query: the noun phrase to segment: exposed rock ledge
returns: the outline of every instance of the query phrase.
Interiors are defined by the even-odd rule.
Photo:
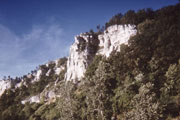
[[[75,37],[75,41],[73,45],[70,48],[70,54],[68,58],[67,65],[67,72],[65,76],[65,80],[67,81],[71,81],[75,82],[80,80],[83,77],[87,67],[89,65],[96,54],[105,55],[103,56],[109,57],[112,51],[120,51],[120,45],[123,44],[127,44],[130,37],[136,34],[137,30],[135,29],[135,25],[115,25],[111,26],[101,34],[97,36],[93,36],[93,34],[87,33],[80,34],[80,35]],[[96,46],[98,46],[99,49],[96,51],[94,51]]]

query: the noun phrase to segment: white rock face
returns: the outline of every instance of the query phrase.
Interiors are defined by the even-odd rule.
[[[134,25],[123,25],[125,26],[119,25],[113,25],[115,26],[111,26],[104,31],[104,34],[99,35],[98,37],[100,41],[100,42],[99,46],[100,48],[98,52],[99,54],[104,55],[107,57],[109,57],[109,56],[112,52],[113,51],[120,51],[120,45],[123,44],[127,44],[130,37],[136,34],[137,30],[136,30]]]
[[[66,67],[62,66],[55,69],[55,74],[58,75],[59,75],[61,71],[65,69],[65,68]]]
[[[39,69],[34,76],[36,77],[30,82],[33,83],[40,80],[41,74],[42,74],[42,70],[40,69]]]
[[[4,90],[11,88],[12,82],[11,80],[0,80],[0,96],[6,91]]]
[[[20,87],[24,84],[26,86],[24,82],[24,78],[23,80],[22,78],[20,82],[15,84],[15,88],[19,88]]]
[[[55,65],[54,70],[56,75],[58,75],[62,72],[61,71],[65,69],[65,65],[58,66],[58,63],[60,59],[56,60],[55,61]]]
[[[87,66],[91,63],[94,56],[99,54],[104,56],[109,57],[112,51],[120,51],[120,45],[123,44],[127,44],[130,37],[136,34],[137,31],[136,30],[134,25],[123,25],[125,26],[119,25],[113,25],[115,26],[111,26],[105,30],[103,34],[100,34],[97,38],[87,33],[81,34],[80,35],[75,37],[75,41],[73,45],[70,48],[70,54],[67,63],[67,72],[65,76],[65,80],[68,81],[72,81],[74,82],[79,80],[83,77],[86,70]],[[96,46],[96,44],[98,44],[99,50],[97,51],[92,51],[94,50],[93,46],[92,46],[87,43],[94,43],[92,44]]]
[[[40,101],[40,99],[39,94],[38,96],[34,96],[30,98],[30,103],[34,103],[32,102],[39,103]]]
[[[46,74],[46,76],[49,76],[51,71],[51,70],[50,68]]]
[[[48,91],[44,91],[41,95],[41,98],[45,97],[44,98],[44,100],[47,101],[51,99],[56,97],[56,95],[54,91],[52,90]]]
[[[93,36],[91,34],[83,33],[85,34],[80,34],[80,35],[75,37],[75,41],[73,45],[70,48],[70,54],[68,58],[67,65],[67,72],[65,76],[65,80],[70,81],[72,80],[74,82],[79,80],[79,78],[83,77],[84,73],[85,72],[88,65],[90,63],[96,52],[95,52],[93,47],[92,49],[92,45],[98,46],[98,39],[97,39]]]
[[[42,75],[42,70],[38,70],[37,72],[36,79],[39,80],[40,78],[41,73]]]
[[[35,103],[39,103],[40,101],[40,95],[35,95],[37,96],[33,96],[29,98],[22,101],[20,102],[23,104],[27,103],[25,102]]]

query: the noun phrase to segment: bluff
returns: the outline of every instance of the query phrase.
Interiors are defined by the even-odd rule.
[[[100,55],[104,56],[109,57],[112,52],[114,51],[119,52],[120,50],[120,45],[123,44],[127,44],[128,41],[130,37],[135,35],[136,33],[135,25],[114,25],[109,27],[104,31],[104,32],[96,36],[96,35],[88,33],[83,33],[75,37],[75,41],[73,45],[70,48],[70,52],[67,63],[67,72],[65,76],[65,80],[68,81],[79,81],[83,77],[87,67],[92,61],[95,55]]]

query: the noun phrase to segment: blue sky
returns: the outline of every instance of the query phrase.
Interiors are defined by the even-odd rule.
[[[69,47],[74,41],[74,36],[80,33],[88,31],[91,29],[95,29],[98,24],[104,25],[112,16],[118,13],[124,13],[130,9],[135,10],[146,8],[152,8],[155,10],[164,6],[177,4],[179,0],[0,0],[0,78],[9,75],[13,77],[17,76],[21,76],[33,70],[39,65],[58,58],[68,55]]]

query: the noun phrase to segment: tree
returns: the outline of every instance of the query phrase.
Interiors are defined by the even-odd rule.
[[[154,85],[150,82],[140,87],[139,92],[140,93],[136,95],[132,101],[133,107],[133,108],[129,113],[128,111],[125,115],[125,120],[159,120],[162,116],[161,111],[162,113],[162,108],[159,103],[157,97],[156,99],[156,95],[153,91],[154,88],[153,87]]]
[[[112,108],[110,99],[111,99],[113,93],[112,91],[114,87],[113,84],[114,80],[112,78],[111,80],[111,75],[109,73],[109,64],[104,61],[105,62],[101,61],[100,62],[96,70],[95,75],[90,78],[87,82],[88,82],[88,88],[89,94],[88,92],[86,102],[88,106],[87,110],[90,115],[88,116],[89,120],[91,119],[94,120],[100,119],[103,120],[108,120],[111,118],[112,114]]]

